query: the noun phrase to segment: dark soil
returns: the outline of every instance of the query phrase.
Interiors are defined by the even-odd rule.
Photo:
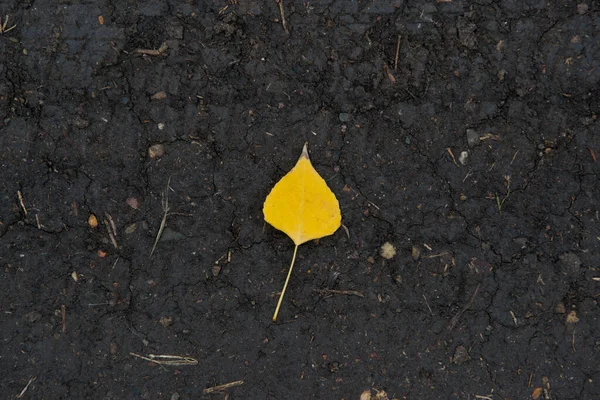
[[[3,398],[59,399],[348,399],[404,399],[600,399],[600,161],[600,4],[597,0],[409,1],[355,0],[283,1],[289,35],[285,33],[276,1],[33,1],[2,0],[0,11],[5,26],[0,37],[0,330],[0,388]],[[295,163],[306,140],[314,165],[340,200],[345,230],[301,247],[277,324],[270,321],[294,249],[290,239],[264,223],[261,205],[272,187]],[[194,357],[198,365],[160,366],[130,353]],[[162,218],[166,191],[170,209],[161,240],[150,255]],[[385,260],[378,251],[388,241],[397,249],[395,257]],[[165,153],[149,157],[148,148],[161,143]],[[208,393],[205,389],[238,381],[232,387]]]

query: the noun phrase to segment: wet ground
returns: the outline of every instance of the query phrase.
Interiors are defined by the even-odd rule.
[[[598,1],[392,1],[360,0],[282,1],[285,24],[276,1],[3,1],[0,7],[0,170],[0,328],[1,332],[0,387],[6,398],[57,399],[582,399],[600,399],[600,226],[599,207],[600,17]],[[294,249],[290,239],[263,222],[262,204],[271,187],[294,165],[306,140],[314,164],[339,199],[345,228],[333,235],[301,247],[277,324],[270,320]],[[161,238],[150,256],[163,220]],[[182,357],[154,359],[150,354]]]

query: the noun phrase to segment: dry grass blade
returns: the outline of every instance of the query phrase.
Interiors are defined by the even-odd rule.
[[[12,30],[16,27],[16,24],[10,27],[8,27],[9,20],[9,16],[7,14],[4,22],[2,22],[2,18],[0,15],[0,34],[3,34],[8,32]]]
[[[289,35],[290,33],[288,28],[286,19],[282,0],[275,0],[279,7],[282,25],[283,27],[285,32]]]
[[[166,221],[168,214],[170,210],[168,200],[168,191],[170,188],[170,182],[171,178],[169,178],[167,186],[162,194],[161,204],[162,202],[163,215],[159,229],[152,248],[150,255],[152,257],[166,225]]]
[[[229,388],[242,385],[245,382],[242,380],[237,380],[239,381],[235,381],[209,388],[203,390],[203,394],[208,394],[222,391]]]
[[[185,356],[165,355],[161,355],[149,354],[145,356],[130,352],[130,355],[140,358],[147,361],[155,363],[159,365],[175,366],[198,365],[198,360],[192,357]]]

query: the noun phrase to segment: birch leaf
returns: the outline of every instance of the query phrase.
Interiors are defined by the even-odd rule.
[[[305,144],[302,154],[294,168],[275,185],[266,199],[263,209],[265,220],[275,228],[284,232],[293,240],[295,247],[291,265],[272,320],[276,321],[283,297],[289,281],[297,252],[298,246],[308,241],[333,234],[341,225],[341,215],[338,201],[323,179],[313,167],[308,156],[307,144]]]

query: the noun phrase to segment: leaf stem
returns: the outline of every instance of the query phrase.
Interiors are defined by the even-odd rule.
[[[294,251],[293,256],[289,270],[287,276],[285,283],[279,298],[277,306],[275,312],[273,316],[273,322],[276,322],[277,318],[287,286],[290,278],[293,267],[295,262],[297,251],[299,246],[297,245],[296,244]]]

